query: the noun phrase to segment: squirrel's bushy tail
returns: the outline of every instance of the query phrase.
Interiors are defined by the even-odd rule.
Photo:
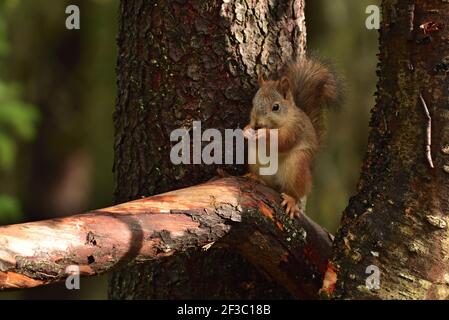
[[[287,76],[290,82],[291,88],[296,105],[304,111],[309,117],[317,133],[319,140],[324,135],[323,112],[325,107],[338,105],[342,101],[343,89],[342,80],[331,69],[326,63],[312,58],[300,58],[292,61],[286,64],[280,71],[279,77]]]

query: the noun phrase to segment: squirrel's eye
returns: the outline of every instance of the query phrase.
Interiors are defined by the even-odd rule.
[[[280,108],[279,103],[278,105],[277,103],[272,106],[272,111],[279,111]]]

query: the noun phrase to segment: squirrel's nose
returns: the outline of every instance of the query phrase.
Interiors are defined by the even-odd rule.
[[[257,120],[253,118],[252,120],[251,118],[250,125],[253,130],[256,130],[261,127],[258,125],[258,121]]]
[[[254,121],[252,124],[252,128],[253,130],[257,130],[261,128],[260,123],[258,121]]]
[[[257,130],[261,129],[265,127],[265,125],[264,121],[263,121],[257,120],[259,121],[256,121],[253,129],[256,130]]]

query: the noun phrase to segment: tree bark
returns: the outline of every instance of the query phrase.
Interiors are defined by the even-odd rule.
[[[197,1],[175,0],[166,1],[122,0],[120,8],[118,74],[118,99],[114,117],[116,133],[115,154],[116,202],[122,202],[203,182],[215,175],[216,165],[173,165],[170,160],[170,131],[179,128],[191,129],[193,120],[201,121],[203,129],[212,128],[218,129],[243,127],[247,123],[252,96],[255,92],[256,72],[257,65],[263,66],[265,72],[275,71],[281,64],[293,55],[303,55],[305,50],[304,0],[290,0],[277,3],[268,0],[256,1]],[[220,250],[212,249],[205,253],[177,256],[160,263],[147,264],[115,273],[110,277],[109,298],[290,298],[291,294],[273,283],[239,255],[224,253]],[[229,173],[242,173],[245,169],[241,166],[226,166]]]
[[[213,246],[231,252],[236,251],[267,275],[270,280],[280,285],[295,298],[316,298],[323,279],[331,249],[331,236],[304,215],[297,221],[291,221],[279,206],[280,198],[274,191],[251,180],[242,178],[227,178],[200,185],[126,203],[80,215],[65,218],[0,227],[0,289],[33,287],[64,280],[68,275],[65,268],[73,265],[78,267],[81,275],[95,275],[105,273],[119,266],[154,260],[163,260],[180,253],[192,251],[205,252]]]
[[[449,274],[447,270],[449,239],[447,224],[449,209],[449,123],[448,92],[449,50],[449,5],[443,1],[431,0],[404,1],[384,0],[382,4],[384,17],[380,33],[380,63],[377,102],[372,112],[371,129],[367,153],[363,166],[357,194],[351,201],[343,216],[342,223],[335,240],[333,259],[329,265],[323,291],[335,298],[355,299],[447,299],[449,295]],[[366,286],[367,268],[372,265],[380,269],[380,289],[370,289]],[[430,153],[425,147],[431,143]]]

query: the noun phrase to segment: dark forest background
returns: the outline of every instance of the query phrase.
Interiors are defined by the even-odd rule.
[[[114,185],[112,173],[113,147],[113,128],[112,117],[116,95],[115,73],[118,0],[43,0],[39,1],[1,0],[0,5],[0,225],[67,215],[112,205]],[[327,119],[329,133],[315,169],[313,192],[308,201],[308,215],[332,232],[337,229],[341,213],[354,193],[367,140],[369,112],[374,103],[376,76],[377,31],[365,29],[366,7],[380,1],[370,0],[308,0],[306,10],[309,52],[333,61],[337,70],[346,77],[347,97],[340,113],[329,113]],[[81,290],[69,291],[60,285],[18,292],[0,293],[0,299],[41,298],[106,299],[107,280],[104,276],[81,281]],[[79,5],[81,12],[81,30],[72,31],[65,28],[65,8],[71,4]]]

